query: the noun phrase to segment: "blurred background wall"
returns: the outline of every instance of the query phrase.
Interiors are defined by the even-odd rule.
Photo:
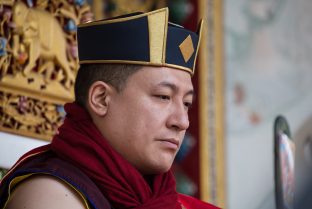
[[[275,208],[274,202],[273,125],[274,118],[279,114],[284,115],[288,120],[296,146],[296,167],[297,171],[306,166],[310,156],[303,156],[303,143],[306,143],[306,153],[311,153],[310,145],[312,125],[311,121],[312,111],[312,95],[310,91],[312,84],[312,40],[311,36],[312,30],[312,18],[310,14],[312,7],[312,2],[308,0],[291,1],[287,0],[224,0],[224,7],[225,61],[226,111],[226,141],[228,196],[228,206],[233,209],[250,208]]]

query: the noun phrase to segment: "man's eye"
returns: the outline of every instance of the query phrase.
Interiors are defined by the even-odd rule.
[[[170,100],[170,96],[164,95],[157,95],[157,97],[163,100]]]
[[[184,102],[185,107],[188,109],[190,109],[192,107],[192,103],[188,102]]]

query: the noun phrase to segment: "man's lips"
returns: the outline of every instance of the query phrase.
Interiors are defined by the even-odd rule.
[[[178,149],[179,145],[179,141],[175,139],[171,138],[167,139],[159,139],[158,141],[162,142],[163,144],[169,148],[176,149]]]

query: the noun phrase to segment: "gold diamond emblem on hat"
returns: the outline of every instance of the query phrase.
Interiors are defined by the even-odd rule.
[[[192,55],[193,55],[194,51],[193,43],[190,35],[188,35],[188,36],[179,46],[181,52],[185,62],[188,62]]]

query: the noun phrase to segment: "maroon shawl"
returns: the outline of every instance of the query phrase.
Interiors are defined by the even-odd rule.
[[[96,184],[103,194],[110,202],[115,209],[120,209],[131,208],[142,209],[146,208],[153,209],[163,208],[170,209],[180,209],[181,205],[178,201],[178,195],[175,189],[175,181],[171,171],[166,173],[153,176],[150,186],[143,176],[127,161],[111,147],[96,127],[88,113],[81,107],[74,103],[64,105],[67,114],[64,123],[59,129],[59,133],[53,139],[51,145],[51,149],[59,155],[63,159],[71,163],[77,167],[90,177],[92,181]]]

